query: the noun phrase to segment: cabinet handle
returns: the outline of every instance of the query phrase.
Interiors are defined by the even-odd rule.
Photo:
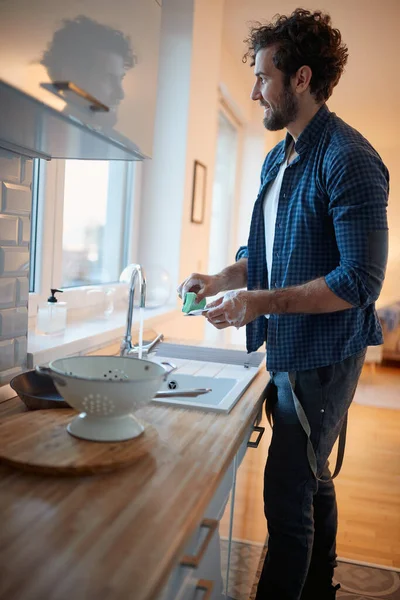
[[[248,441],[247,446],[248,447],[253,448],[257,448],[265,431],[265,427],[255,426],[253,426],[253,431],[257,431],[258,432],[258,436],[256,440],[254,442]]]
[[[196,588],[196,590],[202,590],[206,592],[203,597],[203,600],[210,600],[214,584],[214,582],[210,580],[199,579],[197,583]]]
[[[203,519],[199,527],[208,529],[208,532],[196,555],[185,555],[182,559],[180,564],[187,567],[196,568],[198,567],[203,556],[210,542],[212,537],[218,526],[219,522],[215,519]]]
[[[109,112],[109,107],[105,105],[81,88],[76,85],[72,82],[68,81],[55,81],[50,84],[59,92],[72,92],[78,96],[86,100],[90,103],[90,109],[94,112]]]

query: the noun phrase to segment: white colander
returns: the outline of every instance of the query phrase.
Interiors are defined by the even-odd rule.
[[[134,417],[133,412],[151,401],[161,386],[162,382],[175,367],[169,363],[155,363],[147,360],[112,356],[83,356],[59,359],[51,362],[48,368],[36,367],[37,373],[50,375],[58,391],[67,403],[81,413],[66,427],[69,433],[80,438],[98,441],[123,441],[140,435],[144,429],[143,425]]]

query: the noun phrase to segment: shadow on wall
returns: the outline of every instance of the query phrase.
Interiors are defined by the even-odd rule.
[[[79,16],[72,20],[64,20],[61,28],[57,30],[39,62],[46,67],[49,77],[53,84],[41,84],[45,88],[66,100],[66,94],[57,90],[54,86],[55,82],[70,82],[96,99],[108,108],[102,115],[102,125],[113,127],[117,121],[117,108],[124,97],[123,80],[127,71],[135,66],[137,58],[133,52],[129,37],[125,36],[122,32],[83,16]],[[73,92],[73,101],[68,107],[68,113],[77,117],[81,116],[82,107],[87,110],[88,101],[81,98]],[[69,100],[71,92],[67,92]]]

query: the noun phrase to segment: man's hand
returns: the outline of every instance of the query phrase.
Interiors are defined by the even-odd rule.
[[[218,329],[223,329],[232,326],[239,328],[249,323],[259,316],[257,301],[257,292],[242,290],[228,292],[222,297],[207,305],[208,311],[205,315],[208,321]]]
[[[197,296],[197,303],[205,298],[214,296],[220,292],[230,290],[236,290],[247,285],[247,258],[242,258],[232,265],[227,267],[217,274],[213,275],[206,275],[198,273],[193,273],[181,283],[177,290],[178,295],[184,300],[186,292],[194,292]]]
[[[243,290],[228,292],[224,297],[206,305],[212,309],[207,312],[207,318],[217,329],[223,329],[230,326],[241,327],[251,322],[261,315],[272,314],[318,314],[334,312],[354,308],[351,304],[334,294],[326,284],[325,279],[322,277],[298,286],[268,290],[255,290],[249,291]]]
[[[207,297],[211,297],[222,291],[220,277],[217,275],[208,275],[196,273],[192,273],[189,277],[184,280],[177,289],[177,292],[180,298],[185,299],[186,292],[194,292],[197,296],[196,301],[199,302]]]

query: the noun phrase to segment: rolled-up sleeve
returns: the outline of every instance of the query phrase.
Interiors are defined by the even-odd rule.
[[[243,258],[248,258],[248,250],[247,246],[241,246],[238,250],[236,254],[235,259],[236,262]]]
[[[388,253],[388,238],[387,207],[389,187],[389,174],[384,164],[371,147],[351,144],[336,153],[330,162],[330,166],[326,178],[326,187],[329,198],[329,213],[332,217],[337,244],[340,256],[340,264],[324,278],[332,292],[355,307],[365,308],[378,299],[384,279]]]

